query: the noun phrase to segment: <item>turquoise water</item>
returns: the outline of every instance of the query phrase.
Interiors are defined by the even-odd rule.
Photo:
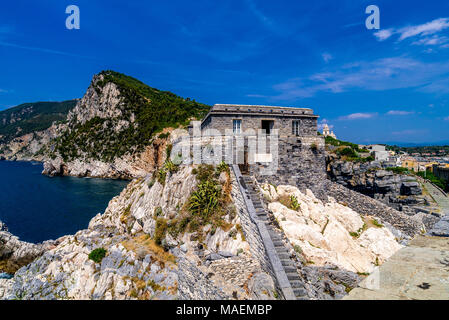
[[[7,273],[0,272],[0,279],[11,279],[13,276]]]
[[[56,177],[52,178],[41,175],[42,163],[18,162],[12,162],[0,161],[0,220],[6,224],[10,232],[22,240],[35,243],[51,239],[55,239],[61,236],[75,233],[79,230],[86,228],[92,217],[99,213],[103,213],[110,200],[121,192],[129,181],[66,177]]]

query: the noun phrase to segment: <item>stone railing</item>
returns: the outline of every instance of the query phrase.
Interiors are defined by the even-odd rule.
[[[275,247],[266,227],[265,223],[257,218],[256,211],[251,200],[247,194],[243,184],[243,178],[237,165],[233,165],[232,170],[233,176],[232,195],[236,204],[244,231],[251,249],[251,253],[258,259],[263,269],[274,277],[277,286],[286,300],[296,300],[293,290],[285,272],[281,262],[276,252]]]

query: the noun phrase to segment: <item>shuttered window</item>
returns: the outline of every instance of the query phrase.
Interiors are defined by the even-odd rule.
[[[298,136],[299,136],[300,131],[299,130],[300,121],[294,120],[296,121],[292,121],[292,134]]]
[[[233,120],[233,133],[236,134],[240,134],[241,132],[241,120]]]

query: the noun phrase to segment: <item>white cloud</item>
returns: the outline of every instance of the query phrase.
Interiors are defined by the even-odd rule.
[[[331,54],[327,53],[323,53],[322,56],[323,59],[325,63],[327,63],[334,58],[333,57]]]
[[[449,92],[449,79],[446,77],[449,72],[449,62],[445,61],[439,62],[430,62],[426,63],[414,59],[403,57],[391,57],[370,61],[361,61],[341,66],[333,71],[328,71],[314,74],[304,77],[300,77],[289,79],[273,86],[274,90],[279,91],[278,95],[272,98],[276,100],[291,100],[302,98],[312,97],[320,92],[340,93],[355,89],[361,89],[375,91],[380,91],[407,88],[415,88],[419,91],[444,93]]]
[[[370,119],[378,115],[378,113],[354,113],[346,116],[339,117],[338,119],[341,120],[353,120],[366,119]]]
[[[377,38],[379,41],[383,41],[391,37],[394,33],[393,29],[384,29],[379,31],[374,33],[374,34]]]
[[[432,21],[423,24],[411,26],[400,28],[396,28],[384,29],[374,33],[374,35],[378,41],[384,41],[390,38],[395,34],[399,35],[398,41],[402,41],[410,38],[417,37],[421,39],[413,42],[413,44],[418,45],[423,45],[427,46],[434,45],[443,45],[449,40],[445,37],[441,37],[436,34],[444,30],[449,28],[449,18],[439,18]]]
[[[387,115],[397,115],[401,116],[410,115],[416,113],[413,111],[407,111],[395,110],[391,110],[387,112]]]
[[[434,34],[443,30],[449,28],[449,18],[439,18],[427,23],[419,25],[406,27],[399,30],[398,31],[401,35],[399,39],[401,41],[405,39],[419,35],[423,35],[424,36]]]
[[[422,45],[426,46],[433,45],[442,45],[449,41],[449,40],[447,37],[435,35],[435,36],[430,37],[426,37],[413,42],[412,44],[415,45]]]
[[[399,136],[408,136],[421,135],[427,132],[426,130],[421,130],[407,129],[409,130],[405,130],[392,132],[392,135]]]
[[[255,98],[266,98],[266,97],[265,95],[257,94],[247,94],[246,97]]]

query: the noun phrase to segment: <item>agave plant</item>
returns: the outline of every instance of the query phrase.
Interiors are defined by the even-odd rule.
[[[219,190],[212,181],[205,181],[199,185],[197,190],[191,194],[189,205],[189,209],[192,214],[202,216],[203,218],[207,218],[214,211],[218,204],[219,198]]]

